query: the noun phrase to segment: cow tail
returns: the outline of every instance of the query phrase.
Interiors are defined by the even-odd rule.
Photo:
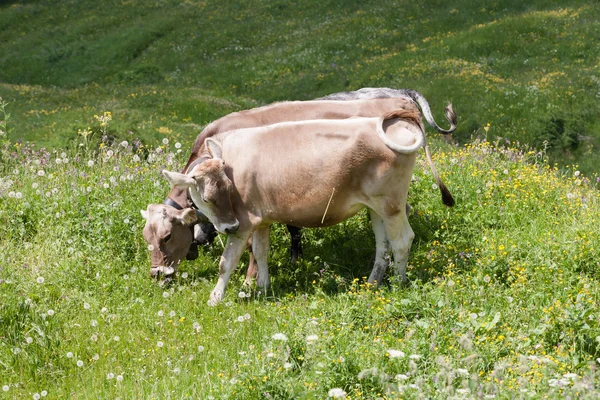
[[[417,151],[420,147],[424,147],[427,160],[437,185],[441,193],[443,205],[451,207],[455,204],[455,200],[446,186],[441,179],[439,175],[432,159],[429,147],[426,141],[425,131],[421,121],[421,117],[418,111],[400,109],[386,114],[380,118],[377,127],[377,133],[384,143],[392,150],[402,154],[411,154]],[[384,121],[395,118],[399,118],[414,124],[419,127],[420,134],[413,145],[407,146],[400,146],[389,139],[385,133],[383,127]]]
[[[418,92],[410,89],[405,89],[402,93],[409,97],[415,102],[419,105],[426,120],[434,129],[443,134],[451,134],[456,129],[457,125],[457,117],[455,112],[453,109],[452,104],[448,104],[445,110],[445,116],[448,121],[452,126],[446,130],[439,127],[432,116],[429,104],[425,97]]]
[[[411,154],[416,152],[417,150],[425,145],[425,133],[422,126],[420,113],[416,110],[410,110],[400,109],[384,114],[379,120],[377,126],[377,131],[378,135],[387,147],[396,152],[403,154]],[[398,118],[409,122],[419,127],[421,134],[417,136],[414,144],[407,146],[399,145],[388,138],[383,128],[385,121]]]
[[[444,204],[449,207],[454,206],[455,202],[453,197],[448,189],[441,179],[433,162],[429,148],[426,142],[424,146],[427,160],[437,185],[441,193],[443,205]]]

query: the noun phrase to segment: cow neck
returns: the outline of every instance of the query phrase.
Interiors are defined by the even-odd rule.
[[[188,190],[178,188],[174,187],[171,191],[167,197],[163,202],[163,204],[171,206],[178,210],[182,210],[190,206],[193,208],[197,209],[190,196]],[[196,166],[211,157],[204,156],[197,159],[190,164],[184,173],[188,173]]]

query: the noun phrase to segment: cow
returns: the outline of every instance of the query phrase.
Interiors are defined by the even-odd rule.
[[[428,123],[441,133],[451,133],[456,127],[456,116],[450,104],[446,109],[446,117],[451,124],[450,130],[442,130],[433,120],[427,100],[415,90],[397,90],[395,98],[391,89],[386,89],[382,99],[376,98],[379,94],[372,91],[366,92],[350,92],[344,96],[365,97],[365,100],[344,100],[295,101],[275,103],[267,106],[232,113],[209,124],[196,138],[191,154],[182,172],[185,173],[208,158],[205,140],[217,134],[234,129],[256,127],[291,120],[297,121],[315,119],[341,119],[355,117],[372,117],[379,116],[388,111],[401,108],[417,110],[417,104],[422,109]],[[150,204],[142,214],[146,221],[144,229],[144,238],[152,247],[150,275],[155,276],[161,274],[168,277],[174,274],[180,261],[185,258],[194,259],[197,255],[197,247],[194,243],[211,243],[216,234],[212,225],[201,213],[188,211],[193,205],[186,190],[174,186],[162,205]],[[288,225],[292,238],[291,252],[293,261],[301,254],[300,233],[298,228]],[[256,272],[252,254],[246,280],[248,284]],[[429,149],[424,147],[432,168],[435,168],[430,160]],[[187,225],[188,231],[184,229]],[[439,181],[438,186],[442,187]]]
[[[420,112],[414,109],[401,109],[377,118],[356,118],[341,120],[315,120],[296,122],[283,122],[268,126],[227,131],[205,140],[209,158],[185,174],[163,170],[163,174],[172,185],[189,191],[191,199],[201,212],[207,216],[219,232],[228,233],[227,243],[220,261],[218,282],[210,296],[209,305],[214,305],[223,299],[229,279],[239,260],[248,239],[252,234],[252,249],[258,265],[257,285],[265,290],[270,287],[267,263],[270,225],[276,222],[302,227],[324,227],[342,222],[364,208],[368,207],[376,242],[375,264],[367,282],[381,284],[387,265],[384,256],[390,246],[393,251],[395,272],[404,282],[409,251],[414,235],[406,216],[406,202],[417,150],[425,146],[426,140]],[[442,183],[442,199],[446,204],[453,203],[453,198]],[[434,169],[435,181],[442,182]]]

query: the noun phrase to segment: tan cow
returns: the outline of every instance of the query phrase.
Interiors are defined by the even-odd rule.
[[[208,156],[205,144],[206,139],[219,133],[238,128],[253,127],[284,121],[318,119],[326,118],[338,119],[362,116],[367,117],[379,116],[388,111],[401,108],[417,111],[416,100],[422,109],[429,110],[428,102],[421,96],[414,101],[409,97],[345,101],[298,101],[277,103],[259,108],[232,113],[209,124],[197,138],[187,163],[183,170],[185,172]],[[201,214],[191,212],[187,209],[193,206],[188,198],[187,191],[180,188],[174,187],[163,204],[151,204],[142,213],[146,221],[144,232],[145,239],[152,247],[152,260],[151,275],[155,276],[161,273],[167,276],[174,274],[180,261],[191,252],[187,251],[195,238],[199,242],[212,242],[214,229]],[[450,131],[456,127],[456,118],[450,106],[447,110],[447,117],[452,124]],[[299,248],[299,232],[292,230],[293,248]],[[193,226],[193,234],[184,230],[185,226]],[[429,123],[437,127],[432,118]],[[253,274],[250,269],[248,279]]]
[[[225,232],[238,224],[237,232],[229,234],[223,255],[220,261],[218,282],[210,297],[209,304],[214,305],[222,299],[229,280],[251,234],[253,251],[258,264],[257,286],[267,289],[269,285],[267,261],[270,225],[277,222],[303,227],[320,227],[334,225],[354,215],[364,207],[369,207],[376,243],[376,260],[368,282],[381,283],[387,266],[384,256],[390,245],[394,255],[394,269],[402,279],[406,279],[406,263],[414,234],[408,222],[406,211],[406,201],[417,150],[425,145],[425,133],[418,110],[399,110],[378,118],[357,118],[342,120],[318,120],[299,122],[286,122],[263,127],[224,132],[206,140],[210,159],[192,168],[187,174],[166,171],[162,172],[174,186],[189,190],[190,196],[200,211],[204,213],[220,232]],[[450,193],[444,193],[445,202],[451,199]],[[232,201],[221,200],[228,195]]]

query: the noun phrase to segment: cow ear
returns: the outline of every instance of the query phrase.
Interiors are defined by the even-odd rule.
[[[210,139],[206,139],[205,143],[206,143],[208,150],[212,157],[213,158],[223,159],[222,158],[222,148],[219,142],[209,138]]]
[[[179,221],[185,225],[190,225],[194,224],[197,220],[196,210],[195,210],[191,208],[185,208],[178,217]]]
[[[167,171],[168,170],[163,170],[162,173],[172,185],[177,187],[188,188],[196,185],[196,181],[192,178],[186,175],[180,173]]]
[[[140,210],[142,217],[147,220],[149,216],[147,210]]]

